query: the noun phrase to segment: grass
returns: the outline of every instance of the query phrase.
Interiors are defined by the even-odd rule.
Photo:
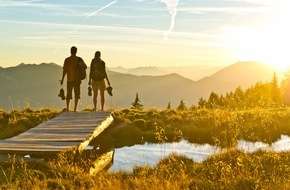
[[[46,121],[60,114],[60,112],[59,111],[50,109],[34,110],[27,108],[28,109],[20,110],[14,110],[10,112],[9,113],[2,110],[0,110],[0,139],[4,139],[12,137],[24,132],[25,131],[38,125],[41,123]]]
[[[93,176],[88,174],[80,165],[69,162],[67,158],[62,157],[55,162],[51,162],[42,166],[38,166],[34,163],[29,165],[25,162],[15,163],[12,158],[5,170],[1,165],[2,171],[5,175],[0,184],[0,189],[111,189],[145,189],[165,189],[227,189],[289,189],[290,185],[290,152],[283,153],[265,152],[260,151],[255,153],[247,154],[237,150],[232,149],[209,158],[202,163],[197,163],[184,156],[172,155],[163,159],[154,167],[145,166],[139,167],[134,167],[133,172],[129,173],[124,171],[115,172],[108,172],[104,171]]]
[[[152,109],[143,111],[129,110],[124,110],[116,111],[115,121],[119,119],[119,123],[128,120],[142,131],[142,135],[145,141],[158,143],[162,140],[155,137],[159,135],[156,131],[162,132],[163,137],[162,141],[170,142],[180,140],[181,137],[188,139],[191,143],[206,143],[215,144],[224,147],[233,147],[238,139],[243,139],[251,141],[259,141],[271,143],[277,140],[281,134],[289,134],[289,129],[288,125],[290,121],[289,109],[277,109],[273,110],[267,109],[237,110],[239,111],[225,110],[209,110],[205,109],[197,110],[178,111],[174,110],[160,110]],[[59,114],[59,111],[46,109],[37,111],[29,109],[23,110],[16,110],[9,113],[2,111],[0,113],[0,140],[14,136],[51,118]]]
[[[255,108],[248,110],[235,110],[223,109],[215,110],[203,109],[179,111],[168,109],[170,110],[158,110],[154,109],[142,111],[130,110],[121,110],[116,112],[116,116],[128,120],[136,125],[140,129],[142,130],[145,141],[159,143],[156,139],[156,127],[164,129],[163,134],[167,137],[166,142],[178,141],[181,135],[190,142],[201,144],[207,143],[228,148],[235,147],[238,140],[243,139],[249,141],[260,141],[271,144],[272,143],[279,139],[282,134],[290,135],[290,112],[289,108],[279,108],[271,109]]]
[[[115,172],[102,171],[96,175],[90,175],[88,171],[90,164],[90,157],[81,157],[76,161],[72,152],[61,153],[56,159],[45,162],[30,162],[16,160],[13,156],[6,162],[1,162],[0,169],[0,189],[119,189],[200,189],[290,189],[290,152],[270,152],[260,151],[252,153],[244,153],[234,148],[239,138],[251,141],[260,141],[271,143],[278,139],[282,134],[290,135],[290,113],[288,108],[265,109],[257,108],[249,110],[211,110],[205,109],[178,111],[169,109],[165,110],[150,109],[141,111],[128,109],[115,111],[116,126],[127,122],[139,128],[144,141],[157,143],[177,141],[181,138],[185,138],[194,143],[209,143],[228,148],[225,151],[210,157],[201,163],[197,163],[185,156],[171,155],[160,160],[156,166],[152,167],[147,166],[135,167],[131,173],[123,171]],[[26,130],[61,113],[53,110],[45,110],[35,111],[27,109],[8,113],[0,111],[1,135],[2,139]],[[128,131],[124,134],[128,135]]]

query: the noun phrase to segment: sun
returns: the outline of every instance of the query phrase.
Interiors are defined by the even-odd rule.
[[[234,46],[235,51],[237,59],[242,60],[248,60],[262,62],[270,65],[280,70],[287,70],[290,66],[290,53],[288,48],[290,44],[289,37],[286,31],[281,29],[281,27],[273,25],[266,26],[257,28],[245,29],[240,29],[234,33],[239,37]]]
[[[232,49],[234,51],[236,59],[242,61],[255,61],[260,62],[271,65],[275,68],[280,71],[284,71],[290,69],[290,53],[289,49],[290,43],[290,27],[288,19],[290,17],[290,13],[286,7],[290,8],[290,2],[287,7],[285,4],[276,7],[275,13],[271,20],[259,25],[250,27],[241,27],[232,29],[226,33],[226,37],[230,40]]]

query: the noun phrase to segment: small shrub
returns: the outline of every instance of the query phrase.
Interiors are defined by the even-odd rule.
[[[146,121],[143,119],[135,119],[133,122],[134,125],[140,129],[144,131],[144,130],[148,130],[147,129]]]

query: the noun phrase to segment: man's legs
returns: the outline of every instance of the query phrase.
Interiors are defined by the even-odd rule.
[[[74,87],[75,99],[74,112],[76,112],[79,99],[80,99],[80,86],[81,82],[80,81],[76,81],[78,82],[75,82]]]
[[[72,91],[74,86],[72,82],[67,82],[67,88],[66,103],[66,108],[68,113],[69,111],[70,105],[70,101],[72,98]]]
[[[75,98],[75,101],[74,112],[76,112],[79,99],[77,98]]]
[[[71,99],[66,99],[66,106],[67,112],[69,112],[70,100]]]

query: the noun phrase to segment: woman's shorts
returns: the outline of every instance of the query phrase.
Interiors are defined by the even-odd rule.
[[[100,90],[101,91],[105,91],[106,88],[105,81],[103,80],[98,81],[92,80],[92,87],[94,91]]]

